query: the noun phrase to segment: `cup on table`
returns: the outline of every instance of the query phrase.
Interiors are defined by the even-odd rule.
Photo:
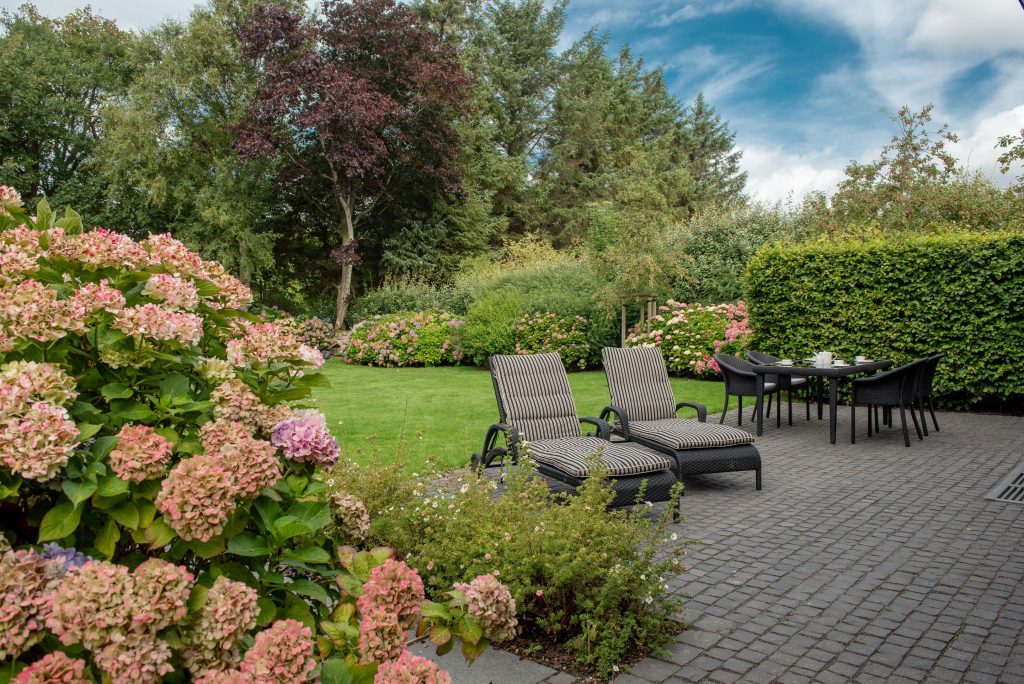
[[[778,365],[783,366],[792,366],[794,362],[793,361],[792,359],[781,359],[778,361]]]
[[[868,358],[862,355],[857,355],[855,358],[855,362],[858,364],[867,362]]]
[[[833,353],[826,351],[819,351],[816,357],[816,365],[819,367],[827,367],[831,365],[833,360]]]

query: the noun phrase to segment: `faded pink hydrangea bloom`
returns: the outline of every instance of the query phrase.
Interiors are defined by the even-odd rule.
[[[237,670],[227,670],[225,671],[211,671],[195,679],[195,684],[253,684],[254,680],[251,676],[243,673]]]
[[[211,394],[211,400],[214,404],[213,412],[216,419],[242,423],[252,433],[260,431],[269,433],[276,424],[291,414],[285,406],[266,406],[246,383],[239,379],[234,378],[216,387]]]
[[[370,531],[370,519],[367,509],[360,499],[352,495],[341,492],[337,492],[333,495],[331,500],[335,523],[343,534],[351,540],[358,542],[365,540]]]
[[[40,641],[44,635],[44,624],[49,614],[49,598],[58,583],[59,567],[55,563],[27,550],[16,551],[6,550],[0,556],[0,661],[16,658]]]
[[[106,645],[114,635],[123,636],[131,622],[133,605],[134,581],[127,567],[100,561],[92,561],[68,572],[48,600],[49,614],[45,624],[66,645],[81,643],[87,648],[94,651]]]
[[[198,366],[198,370],[209,383],[216,385],[226,382],[236,377],[234,368],[226,360],[214,358],[202,358]]]
[[[7,217],[11,216],[10,210],[23,207],[23,202],[21,196],[13,187],[0,185],[0,216]]]
[[[20,416],[14,416],[0,422],[0,457],[10,469],[27,479],[45,481],[54,477],[67,463],[75,448],[79,431],[64,408],[43,402],[34,404]]]
[[[75,380],[59,367],[53,364],[28,361],[13,361],[0,366],[0,418],[21,414],[28,410],[31,403],[44,402],[57,406],[70,404],[78,394],[75,388]]]
[[[514,638],[518,622],[516,618],[516,604],[508,589],[492,574],[478,576],[469,584],[462,583],[455,585],[455,589],[462,592],[466,596],[468,613],[481,625],[485,637],[496,644]]]
[[[206,541],[223,531],[223,527],[231,513],[235,510],[234,487],[230,472],[214,457],[204,454],[180,460],[162,483],[160,491],[155,501],[156,507],[163,513],[165,522],[184,540]]]
[[[358,649],[361,655],[360,662],[367,663],[376,662],[380,663],[395,660],[400,656],[406,646],[405,637],[406,630],[399,624],[397,616],[384,610],[372,607],[367,611],[361,612],[359,627]]]
[[[157,433],[152,427],[145,425],[126,425],[119,430],[117,446],[109,453],[110,466],[120,479],[138,482],[163,476],[171,459],[173,446],[171,442]]]
[[[408,651],[404,651],[398,659],[390,662],[385,662],[380,665],[374,679],[374,684],[452,684],[452,679],[447,671],[439,669],[437,665],[428,659],[423,657],[417,656]]]
[[[193,628],[185,636],[187,647],[182,659],[192,675],[200,675],[229,669],[237,665],[239,660],[238,641],[247,632],[255,626],[259,612],[257,592],[245,584],[233,581],[223,576],[217,578],[208,593],[207,601],[202,608]]]
[[[114,287],[109,286],[107,279],[103,279],[98,283],[88,283],[79,288],[70,299],[74,309],[86,317],[102,311],[110,313],[118,313],[125,307],[126,301],[121,291]]]
[[[84,322],[70,300],[58,301],[56,292],[37,281],[29,279],[13,285],[0,287],[0,328],[9,338],[25,338],[41,342],[50,342],[65,337],[69,332],[82,333],[85,329]]]
[[[88,684],[88,680],[84,677],[85,660],[69,658],[64,652],[56,651],[46,655],[20,672],[14,679],[15,684]]]
[[[302,344],[290,329],[269,321],[261,323],[243,322],[241,326],[241,337],[226,342],[226,359],[235,366],[246,366],[254,364],[270,364],[299,358]]]
[[[146,265],[150,259],[143,248],[128,236],[103,228],[96,228],[77,235],[63,235],[52,243],[50,250],[51,255],[78,262],[88,267],[97,268],[107,267],[136,269]]]
[[[273,428],[270,441],[276,446],[282,449],[286,458],[299,462],[310,462],[324,468],[334,466],[339,456],[339,445],[327,427],[324,417],[317,413],[312,415],[297,415],[282,421]]]
[[[281,477],[280,464],[275,447],[269,442],[252,437],[243,424],[234,421],[216,420],[204,425],[200,432],[200,437],[205,453],[213,456],[232,474],[236,497],[254,497],[265,488],[276,483]]]
[[[132,611],[133,624],[155,632],[170,626],[184,619],[188,609],[187,605],[194,577],[186,568],[155,558],[150,558],[138,566],[133,572],[134,589]]]
[[[196,314],[172,311],[155,304],[144,304],[124,309],[118,314],[112,327],[138,339],[142,338],[159,341],[174,341],[186,346],[196,346],[203,337],[202,317]]]
[[[162,676],[175,670],[170,662],[172,654],[168,643],[150,634],[141,634],[131,633],[122,641],[112,642],[98,650],[94,657],[96,665],[119,684],[155,684],[161,681]]]
[[[419,620],[421,613],[421,604],[424,598],[424,590],[422,581],[417,571],[402,561],[387,559],[384,563],[372,569],[369,578],[364,585],[363,593],[356,601],[361,614],[377,611],[384,611],[396,616],[401,627],[406,630],[413,628]]]
[[[232,308],[244,308],[252,303],[252,294],[250,289],[231,275],[217,262],[205,261],[182,243],[166,234],[152,235],[140,244],[148,252],[151,265],[170,268],[184,275],[205,279],[210,281],[219,288],[218,294],[208,299],[207,304],[213,308],[227,307]]]
[[[310,629],[296,619],[278,620],[269,628],[256,635],[253,646],[246,652],[240,668],[241,672],[252,677],[252,681],[258,684],[298,684],[308,681],[316,663],[314,656],[314,646]]]
[[[10,285],[16,283],[28,275],[38,271],[37,257],[18,251],[13,251],[0,245],[0,285]]]
[[[194,282],[183,278],[177,275],[163,273],[152,275],[147,281],[142,291],[143,295],[162,303],[166,307],[174,310],[193,311],[198,307],[200,300],[198,291]]]

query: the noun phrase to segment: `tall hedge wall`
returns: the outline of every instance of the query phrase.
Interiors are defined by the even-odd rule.
[[[1024,233],[952,233],[887,242],[828,242],[765,247],[748,264],[746,283],[751,325],[755,333],[754,348],[796,358],[824,349],[848,358],[860,354],[903,362],[935,352],[947,354],[936,378],[936,391],[947,406],[962,408],[978,404],[1020,407],[1024,402]]]

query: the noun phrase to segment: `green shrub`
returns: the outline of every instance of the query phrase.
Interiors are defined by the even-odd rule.
[[[492,354],[515,354],[515,328],[524,313],[522,300],[518,294],[512,291],[490,291],[480,296],[469,309],[459,335],[460,346],[464,355],[478,365],[485,365]]]
[[[419,366],[433,366],[458,363],[463,355],[456,341],[457,333],[462,321],[445,312],[425,311],[374,316],[355,325],[345,341],[343,355],[346,361],[358,364],[390,367]]]
[[[524,316],[516,327],[516,354],[533,354],[555,352],[559,354],[565,367],[584,369],[591,354],[591,348],[587,340],[588,320],[580,316],[560,316],[552,312],[536,312]]]
[[[354,301],[348,311],[347,318],[351,325],[370,318],[375,315],[386,315],[412,311],[447,311],[461,315],[465,310],[464,305],[460,305],[452,289],[414,281],[399,281],[387,283],[361,296]]]
[[[939,351],[947,354],[936,377],[936,392],[948,406],[967,407],[984,402],[1020,402],[1024,397],[1024,371],[1019,357],[1024,346],[1024,310],[1021,306],[1021,293],[1024,289],[1024,234],[1013,232],[968,233],[958,232],[900,240],[817,242],[794,246],[777,246],[761,250],[748,266],[747,283],[751,325],[755,332],[755,346],[764,351],[797,358],[825,348],[849,359],[857,354],[903,362]]]
[[[552,639],[566,646],[583,663],[605,676],[630,652],[654,650],[680,628],[674,618],[680,605],[668,588],[668,579],[680,572],[679,551],[665,552],[670,511],[652,524],[645,505],[633,512],[605,510],[613,494],[599,474],[582,486],[578,496],[557,496],[562,505],[553,505],[547,486],[534,476],[528,463],[505,474],[506,493],[494,499],[494,481],[467,473],[449,475],[440,494],[430,475],[409,476],[401,464],[365,468],[341,463],[333,473],[337,490],[354,494],[367,503],[371,518],[371,540],[391,546],[413,566],[433,575],[427,583],[428,594],[443,594],[453,579],[468,574],[497,573],[515,597],[524,639]]]

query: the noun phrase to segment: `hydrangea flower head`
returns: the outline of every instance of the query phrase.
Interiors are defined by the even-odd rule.
[[[62,567],[64,572],[80,567],[93,559],[78,551],[73,547],[63,548],[53,541],[43,545],[37,554],[48,560],[55,561]]]
[[[49,597],[56,586],[59,569],[56,563],[30,551],[21,550],[17,551],[7,550],[0,555],[0,661],[16,658],[40,641],[44,635],[44,624],[49,614]]]
[[[186,636],[187,648],[183,657],[185,665],[194,676],[227,669],[236,665],[238,661],[238,641],[244,634],[255,626],[259,613],[257,592],[248,586],[222,576],[217,578],[208,593],[207,601],[203,606],[194,627]]]
[[[387,559],[384,563],[372,569],[369,578],[364,585],[363,593],[357,600],[357,605],[362,615],[381,611],[395,615],[400,626],[405,630],[413,628],[418,621],[421,614],[421,604],[424,598],[424,590],[422,581],[417,571],[402,561]]]
[[[51,255],[78,262],[93,269],[108,267],[137,269],[147,264],[148,256],[144,249],[130,237],[105,228],[97,228],[75,235],[62,235],[50,248]]]
[[[202,454],[179,461],[164,480],[155,502],[156,506],[164,515],[164,519],[182,539],[206,541],[223,531],[223,527],[231,513],[235,510],[234,487],[230,472],[213,456]]]
[[[372,608],[361,613],[359,627],[358,649],[361,655],[361,662],[365,663],[376,662],[381,663],[398,659],[405,648],[405,629],[399,624],[397,616],[384,610]]]
[[[126,306],[126,301],[121,291],[114,287],[109,286],[107,279],[103,279],[98,283],[87,283],[77,290],[70,300],[74,308],[84,316],[90,316],[102,311],[115,314],[121,311]]]
[[[314,646],[310,629],[296,619],[278,620],[269,628],[256,635],[253,645],[246,653],[240,668],[241,672],[250,676],[256,684],[299,684],[307,681],[316,665],[313,655]]]
[[[97,651],[94,658],[96,665],[108,675],[112,681],[121,684],[158,684],[164,675],[174,671],[174,667],[170,662],[172,654],[168,643],[149,634],[131,634],[124,641],[112,642]]]
[[[271,443],[282,449],[286,457],[297,462],[310,462],[320,467],[331,467],[336,463],[340,450],[337,442],[327,427],[323,416],[296,416],[282,421],[274,427],[271,436]]]
[[[162,302],[166,307],[174,310],[193,311],[198,307],[200,300],[197,287],[193,281],[185,279],[177,275],[163,273],[151,275],[142,290],[142,294],[158,302]]]
[[[110,465],[117,476],[124,480],[139,482],[164,476],[172,455],[173,447],[171,442],[156,432],[152,427],[145,425],[132,425],[126,424],[119,431],[117,445],[109,454]]]
[[[333,495],[331,500],[335,523],[346,537],[353,541],[359,542],[365,540],[370,531],[370,519],[367,509],[360,499],[352,495],[341,492],[337,492]]]
[[[455,589],[462,592],[466,597],[468,613],[481,625],[485,637],[496,644],[514,638],[518,622],[516,618],[516,604],[508,589],[492,574],[477,576],[470,584],[461,583],[456,585]]]
[[[57,365],[30,361],[13,361],[0,366],[0,418],[24,413],[32,403],[44,402],[57,406],[67,405],[77,397],[75,380]]]
[[[13,471],[28,479],[43,481],[52,479],[67,463],[74,450],[79,432],[65,409],[45,402],[34,403],[22,416],[10,417],[0,423],[0,454],[5,464]]]
[[[131,621],[134,583],[127,567],[100,561],[92,561],[67,573],[48,600],[49,615],[45,625],[67,645],[81,643],[87,648],[94,651],[106,645],[114,634],[122,635]]]
[[[196,346],[203,337],[202,318],[196,314],[172,311],[155,304],[143,304],[122,310],[118,315],[112,327],[138,339],[145,339],[157,341],[173,341],[186,346]]]
[[[88,684],[88,680],[85,679],[84,670],[86,664],[83,660],[69,658],[64,652],[56,651],[46,655],[20,672],[14,679],[15,684]]]
[[[21,196],[13,187],[0,185],[0,217],[11,217],[10,209],[19,209],[23,206],[23,202]]]
[[[132,573],[134,585],[132,616],[133,624],[155,632],[182,620],[187,613],[187,603],[191,590],[194,577],[187,569],[157,558],[150,558],[138,566]]]
[[[408,651],[404,651],[398,659],[381,664],[375,676],[374,684],[451,684],[452,680],[448,672],[440,669],[435,663],[426,658],[415,655]]]

